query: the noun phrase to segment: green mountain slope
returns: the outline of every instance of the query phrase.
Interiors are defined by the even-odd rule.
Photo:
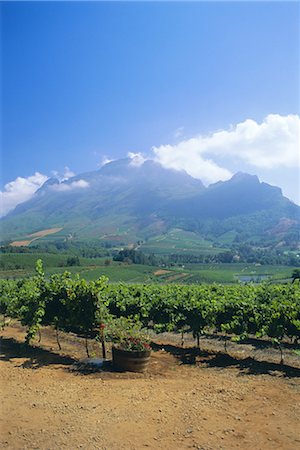
[[[268,240],[275,242],[287,239],[290,243],[298,239],[300,216],[300,207],[283,197],[280,189],[260,182],[256,176],[239,173],[233,176],[231,180],[217,183],[205,188],[201,182],[191,177],[187,173],[166,169],[151,160],[137,166],[129,159],[122,159],[107,164],[97,171],[81,174],[62,182],[52,178],[45,183],[36,193],[32,199],[22,204],[1,220],[2,241],[24,238],[28,234],[44,229],[55,227],[62,227],[61,236],[71,235],[83,239],[117,240],[127,243],[151,239],[170,233],[175,229],[184,230],[205,239],[222,242],[221,236],[232,236],[237,241],[242,239],[255,241]]]

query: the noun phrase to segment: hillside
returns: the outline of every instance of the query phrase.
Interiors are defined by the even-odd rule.
[[[300,208],[283,196],[280,189],[262,182],[255,176],[242,173],[235,174],[230,180],[205,187],[200,180],[194,179],[185,172],[166,169],[153,161],[149,160],[140,165],[134,165],[132,159],[122,159],[105,164],[100,170],[78,175],[62,182],[54,178],[49,179],[36,193],[32,199],[18,206],[14,210],[1,220],[2,241],[8,241],[26,239],[28,235],[47,229],[58,228],[62,230],[43,239],[75,238],[86,239],[95,239],[120,242],[127,244],[139,241],[146,241],[162,236],[167,236],[176,229],[192,233],[195,241],[204,239],[214,242],[222,242],[230,234],[235,242],[244,241],[280,243],[295,248],[299,240]]]

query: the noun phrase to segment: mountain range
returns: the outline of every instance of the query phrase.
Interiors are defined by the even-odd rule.
[[[167,169],[150,159],[138,165],[133,159],[126,158],[107,163],[98,170],[78,175],[63,181],[53,178],[48,179],[30,200],[19,205],[5,217],[1,219],[1,228],[2,242],[24,238],[25,236],[45,229],[61,228],[56,237],[119,241],[130,243],[163,235],[175,229],[193,232],[196,236],[222,243],[222,237],[230,235],[234,241],[248,241],[259,244],[267,241],[277,245],[281,242],[295,247],[299,239],[300,221],[300,207],[283,196],[280,188],[259,181],[257,176],[239,172],[227,181],[215,183],[205,187],[201,181],[193,178],[185,172]]]

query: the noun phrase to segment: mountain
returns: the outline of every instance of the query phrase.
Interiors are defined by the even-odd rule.
[[[78,175],[61,182],[54,178],[48,179],[30,200],[18,206],[14,210],[1,220],[2,241],[19,239],[31,233],[52,228],[62,228],[60,233],[51,237],[76,236],[81,239],[115,239],[127,243],[144,240],[167,233],[174,229],[184,230],[214,241],[221,241],[224,234],[231,233],[235,240],[242,239],[257,241],[270,240],[274,242],[280,242],[288,236],[289,241],[297,240],[300,226],[300,208],[283,196],[280,188],[261,182],[256,176],[238,172],[230,180],[205,187],[200,180],[194,179],[185,172],[166,169],[154,161],[148,160],[141,164],[136,164],[134,160],[126,158],[108,163],[98,170]]]

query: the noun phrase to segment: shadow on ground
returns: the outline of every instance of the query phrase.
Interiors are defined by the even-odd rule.
[[[159,351],[163,350],[171,354],[180,360],[182,364],[200,365],[206,367],[216,368],[220,369],[225,368],[234,367],[240,370],[240,375],[256,375],[267,374],[273,376],[280,376],[292,378],[300,377],[300,369],[284,364],[280,364],[264,361],[258,361],[250,357],[243,359],[236,358],[228,354],[219,352],[217,353],[213,352],[203,351],[196,347],[184,348],[172,345],[168,345],[152,343],[152,349],[155,351]]]
[[[152,347],[153,351],[163,351],[172,355],[182,364],[188,364],[201,367],[206,367],[220,369],[233,367],[238,369],[241,375],[260,375],[265,374],[273,376],[295,378],[300,376],[300,369],[288,365],[265,361],[258,361],[251,357],[240,359],[226,353],[203,351],[195,347],[185,348],[173,345],[152,343]],[[67,370],[71,370],[83,374],[88,374],[96,372],[121,373],[112,365],[111,361],[106,361],[101,369],[84,364],[72,357],[58,354],[46,349],[21,343],[12,338],[1,337],[0,344],[0,359],[4,361],[10,361],[17,364],[20,359],[19,367],[34,369],[52,365],[65,366]]]
[[[61,355],[48,350],[43,349],[39,347],[31,346],[27,344],[18,342],[18,341],[12,338],[1,337],[0,344],[0,360],[6,361],[10,361],[18,359],[27,359],[21,363],[19,367],[34,369],[37,369],[44,366],[55,365],[68,365],[73,364],[76,360],[68,356]]]
[[[254,348],[258,350],[263,349],[273,349],[274,345],[271,340],[264,339],[256,337],[254,338],[249,337],[247,338],[239,341],[238,344],[241,345],[250,345],[254,347]],[[204,337],[213,341],[223,342],[224,344],[227,340],[227,342],[231,342],[231,337],[217,334],[205,334]],[[295,342],[291,342],[283,341],[281,345],[283,349],[288,349],[292,350],[295,349],[299,349],[299,344]]]
[[[44,349],[37,346],[32,346],[18,341],[12,338],[2,337],[0,339],[0,360],[11,362],[17,366],[26,369],[37,369],[48,366],[64,366],[66,371],[69,371],[75,374],[87,375],[95,373],[116,373],[122,375],[122,371],[115,368],[110,360],[106,360],[101,368],[90,365],[69,356],[61,355],[50,350]],[[127,377],[135,375],[139,377],[143,376],[143,374],[134,374],[125,372]]]

